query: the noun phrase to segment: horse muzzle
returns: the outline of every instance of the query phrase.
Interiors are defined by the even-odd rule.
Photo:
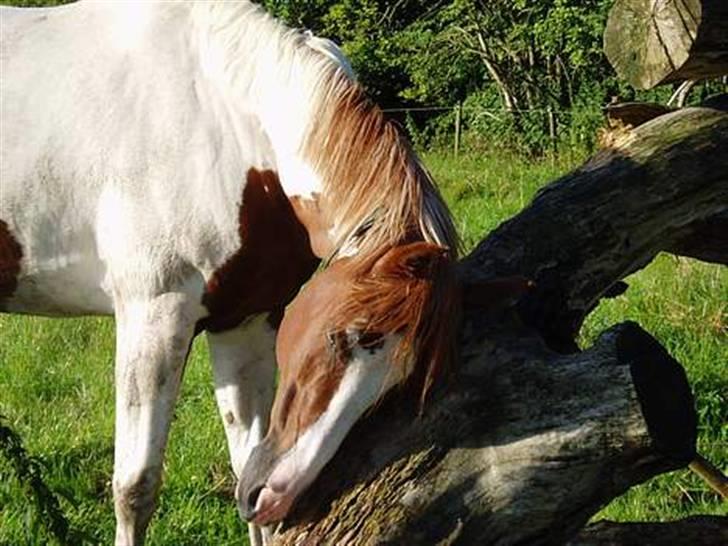
[[[244,520],[252,522],[260,512],[258,504],[262,493],[266,487],[266,482],[271,474],[278,460],[278,456],[272,442],[265,440],[253,449],[240,477],[236,490],[236,496],[239,513]]]

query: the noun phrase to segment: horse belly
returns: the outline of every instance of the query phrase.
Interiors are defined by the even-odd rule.
[[[92,247],[92,240],[80,241],[77,237],[72,248],[67,244],[59,244],[55,234],[48,234],[31,243],[19,235],[14,235],[4,222],[0,221],[0,311],[55,316],[69,316],[93,314],[110,314],[113,310],[111,299],[102,286],[105,272],[103,264],[98,260]]]
[[[94,285],[95,278],[87,279],[88,271],[83,267],[79,267],[50,272],[46,271],[21,277],[14,294],[4,302],[0,302],[0,310],[14,313],[55,316],[110,315],[113,311],[112,299],[98,285]]]

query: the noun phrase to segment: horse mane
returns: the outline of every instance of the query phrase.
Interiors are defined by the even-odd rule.
[[[334,248],[342,249],[366,229],[366,234],[356,238],[357,254],[366,255],[380,248],[400,244],[403,240],[420,239],[449,248],[454,255],[458,248],[458,239],[447,208],[427,171],[398,127],[370,100],[357,82],[344,55],[333,42],[287,27],[267,14],[261,6],[252,2],[204,2],[192,4],[194,18],[205,31],[201,56],[206,66],[223,67],[229,81],[239,83],[241,70],[248,70],[252,50],[263,66],[253,72],[256,86],[268,85],[288,114],[300,114],[307,121],[300,127],[293,127],[279,110],[265,113],[265,124],[274,125],[277,136],[284,135],[299,148],[285,151],[300,153],[310,168],[322,181],[322,209],[328,211],[329,224],[334,228]],[[224,51],[221,58],[209,58]]]
[[[397,125],[392,121],[367,97],[360,85],[332,63],[333,69],[322,76],[318,96],[321,103],[304,147],[304,155],[323,182],[324,209],[329,211],[328,221],[334,230],[334,247],[347,255],[351,247],[356,247],[347,263],[354,280],[351,294],[340,306],[336,314],[337,328],[364,322],[364,331],[376,335],[395,333],[400,336],[394,353],[393,364],[401,369],[414,366],[412,378],[421,386],[421,403],[438,379],[450,368],[455,356],[455,338],[459,315],[459,296],[455,276],[455,264],[459,248],[459,241],[448,209],[428,172]],[[434,246],[426,275],[412,274],[396,270],[407,260],[405,255],[398,267],[395,259],[391,271],[372,273],[376,263],[398,247],[421,240]]]
[[[353,81],[341,70],[332,70],[321,81],[323,89],[319,94],[320,106],[317,117],[306,140],[304,154],[314,170],[323,179],[323,196],[336,236],[335,247],[342,248],[352,236],[367,232],[357,239],[357,252],[365,256],[374,250],[418,238],[448,248],[455,254],[460,245],[447,208],[428,172],[397,125],[392,121],[368,98],[359,84]]]

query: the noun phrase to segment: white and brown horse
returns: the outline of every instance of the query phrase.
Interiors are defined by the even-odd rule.
[[[330,42],[284,28],[250,1],[231,2],[85,2],[49,9],[1,8],[0,311],[52,315],[112,314],[116,319],[116,435],[113,487],[117,520],[116,545],[141,544],[155,504],[168,432],[191,339],[205,330],[212,355],[216,395],[237,477],[240,512],[261,524],[279,520],[332,455],[353,423],[390,388],[418,375],[425,391],[447,358],[453,327],[452,251],[457,245],[448,212],[427,174],[398,131],[363,95],[340,52]],[[278,350],[284,369],[267,440],[250,456],[267,432],[274,387],[276,330],[284,310],[324,257],[329,267],[298,297],[282,330]]]

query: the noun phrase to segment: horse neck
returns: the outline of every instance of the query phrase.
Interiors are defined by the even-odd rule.
[[[252,109],[271,144],[282,186],[288,197],[319,198],[321,210],[330,228],[333,247],[341,248],[366,226],[367,235],[360,240],[359,249],[370,250],[398,244],[413,237],[455,249],[457,243],[447,209],[428,174],[394,124],[385,119],[380,109],[371,103],[351,77],[349,66],[332,43],[289,30],[251,2],[196,3],[193,13],[198,27],[202,68],[226,90],[231,104]]]

